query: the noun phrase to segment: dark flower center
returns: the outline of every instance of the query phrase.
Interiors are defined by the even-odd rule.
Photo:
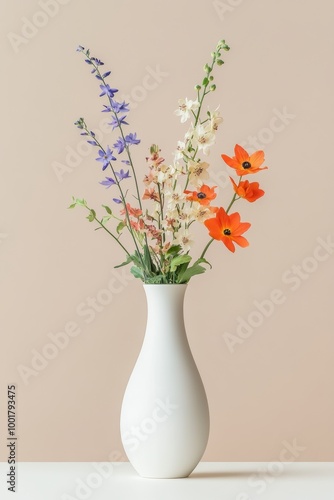
[[[245,169],[247,169],[251,168],[251,166],[250,162],[246,161],[242,163],[242,167]]]
[[[225,233],[223,234],[227,236],[231,235],[231,233],[230,229],[224,229],[223,233]]]
[[[199,192],[197,195],[198,198],[200,199],[204,199],[206,198],[206,194],[202,192]]]

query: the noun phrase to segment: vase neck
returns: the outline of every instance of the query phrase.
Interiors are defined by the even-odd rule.
[[[153,331],[155,335],[179,335],[185,333],[183,315],[184,298],[187,285],[164,284],[166,285],[144,285],[147,300],[148,310],[147,333],[149,336]]]

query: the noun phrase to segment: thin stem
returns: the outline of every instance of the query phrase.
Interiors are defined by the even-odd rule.
[[[157,184],[158,188],[159,198],[159,202],[161,210],[159,223],[160,229],[161,227],[160,221],[163,221],[164,219],[164,201],[162,195],[161,187],[159,181]],[[162,244],[164,244],[165,240],[165,235],[166,234],[162,233]]]
[[[214,240],[214,238],[212,238],[205,247],[200,257],[200,259],[204,258],[205,255],[208,249]]]
[[[131,257],[130,253],[128,251],[115,235],[105,227],[103,223],[95,216],[94,215],[94,219],[100,226],[101,227],[117,242],[129,257]],[[87,209],[92,213],[90,208],[86,206]]]
[[[116,120],[121,133],[133,175],[137,192],[140,209],[142,209],[138,184],[136,175],[129,148],[125,138],[121,124],[117,114],[113,108],[113,103],[111,98],[108,93],[108,98],[111,109]],[[109,161],[109,164],[115,177],[116,182],[120,191],[123,203],[127,218],[129,230],[130,230],[134,243],[140,257],[141,262],[144,270],[145,268],[143,259],[138,247],[136,239],[132,231],[128,211],[126,204],[125,198],[122,191],[121,187],[113,168]],[[105,86],[106,82],[100,71],[98,64],[95,63],[87,52],[85,55],[91,62],[98,76],[100,81],[102,81]],[[96,142],[101,148],[104,152],[104,149],[98,142],[95,137],[93,137]],[[147,237],[145,234],[145,241],[147,246]]]
[[[228,213],[232,206],[235,202],[236,201],[240,199],[240,197],[237,198],[237,193],[234,193],[234,194],[230,203],[227,209],[226,208],[226,213]],[[241,177],[240,175],[238,185],[239,186],[242,179],[242,175]]]
[[[122,201],[125,211],[127,222],[127,227],[131,235],[138,253],[144,270],[145,268],[144,262],[140,251],[138,246],[136,237],[134,233],[133,232],[131,225],[130,218],[126,202],[126,198],[121,187],[120,182],[110,161],[108,163],[112,171],[115,180],[119,190]],[[92,135],[90,131],[85,124],[84,128],[90,137],[92,137],[96,143],[105,154],[105,150],[104,148],[96,138],[94,135]]]
[[[114,112],[112,99],[108,93],[108,98],[110,106],[111,109],[113,114],[116,119],[121,135],[122,139],[124,143],[126,152],[128,157],[132,172],[134,180],[138,198],[139,205],[142,210],[142,206],[140,196],[139,188],[137,178],[132,159],[129,147],[125,139],[125,135],[122,128],[121,123],[119,119],[118,115],[115,111]],[[96,71],[104,85],[106,85],[106,82],[101,73],[98,66],[93,62],[94,67]]]
[[[117,122],[125,148],[127,154],[131,169],[134,181],[137,194],[137,200],[139,204],[140,209],[143,209],[140,195],[138,182],[130,151],[129,145],[126,141],[122,126],[117,113],[114,111],[112,99],[108,93],[108,98],[111,110]],[[93,63],[95,69],[104,85],[106,85],[106,82],[101,73],[98,66]],[[147,237],[145,233],[145,245],[149,248]],[[126,212],[128,207],[125,206]],[[143,261],[141,257],[142,265]],[[138,247],[136,246],[136,247],[138,251]]]

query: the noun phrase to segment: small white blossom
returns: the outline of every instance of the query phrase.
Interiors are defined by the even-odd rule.
[[[218,126],[223,122],[223,119],[219,112],[219,107],[217,107],[216,110],[210,113],[210,126],[212,131],[216,131],[218,130]]]
[[[206,162],[199,162],[189,161],[188,163],[189,181],[193,186],[199,187],[204,183],[203,181],[207,179],[209,179],[209,175],[207,171],[209,164]]]
[[[214,131],[212,131],[210,126],[208,127],[202,124],[198,124],[195,129],[194,134],[194,139],[196,140],[196,144],[198,147],[198,149],[203,151],[203,154],[208,155],[209,153],[209,148],[214,145],[215,139],[215,135]]]
[[[179,141],[178,140],[177,147],[177,148],[174,154],[174,156],[176,161],[181,160],[183,159],[185,152],[185,146],[186,148],[185,142]]]
[[[174,233],[174,238],[173,245],[181,245],[182,248],[184,252],[188,252],[190,250],[193,243],[193,240],[191,239],[191,235],[188,229],[183,228],[185,227],[181,227],[178,231]]]
[[[195,203],[192,208],[191,217],[192,217],[199,222],[203,222],[206,220],[215,216],[214,213],[210,207],[204,206],[197,203]]]
[[[192,113],[192,111],[194,111],[199,107],[199,103],[196,99],[196,101],[188,100],[186,97],[185,99],[181,99],[178,101],[179,107],[175,112],[176,116],[181,116],[181,123],[185,123],[190,117]]]
[[[178,205],[186,199],[186,195],[185,195],[183,190],[180,185],[176,185],[178,186],[173,187],[165,192],[165,198],[164,196],[165,204],[167,204],[169,210],[172,210]]]

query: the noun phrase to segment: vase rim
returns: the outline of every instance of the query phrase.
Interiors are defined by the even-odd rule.
[[[143,282],[143,286],[146,287],[155,287],[159,286],[166,287],[174,286],[181,287],[187,287],[188,283],[156,283],[158,284],[147,283]]]

